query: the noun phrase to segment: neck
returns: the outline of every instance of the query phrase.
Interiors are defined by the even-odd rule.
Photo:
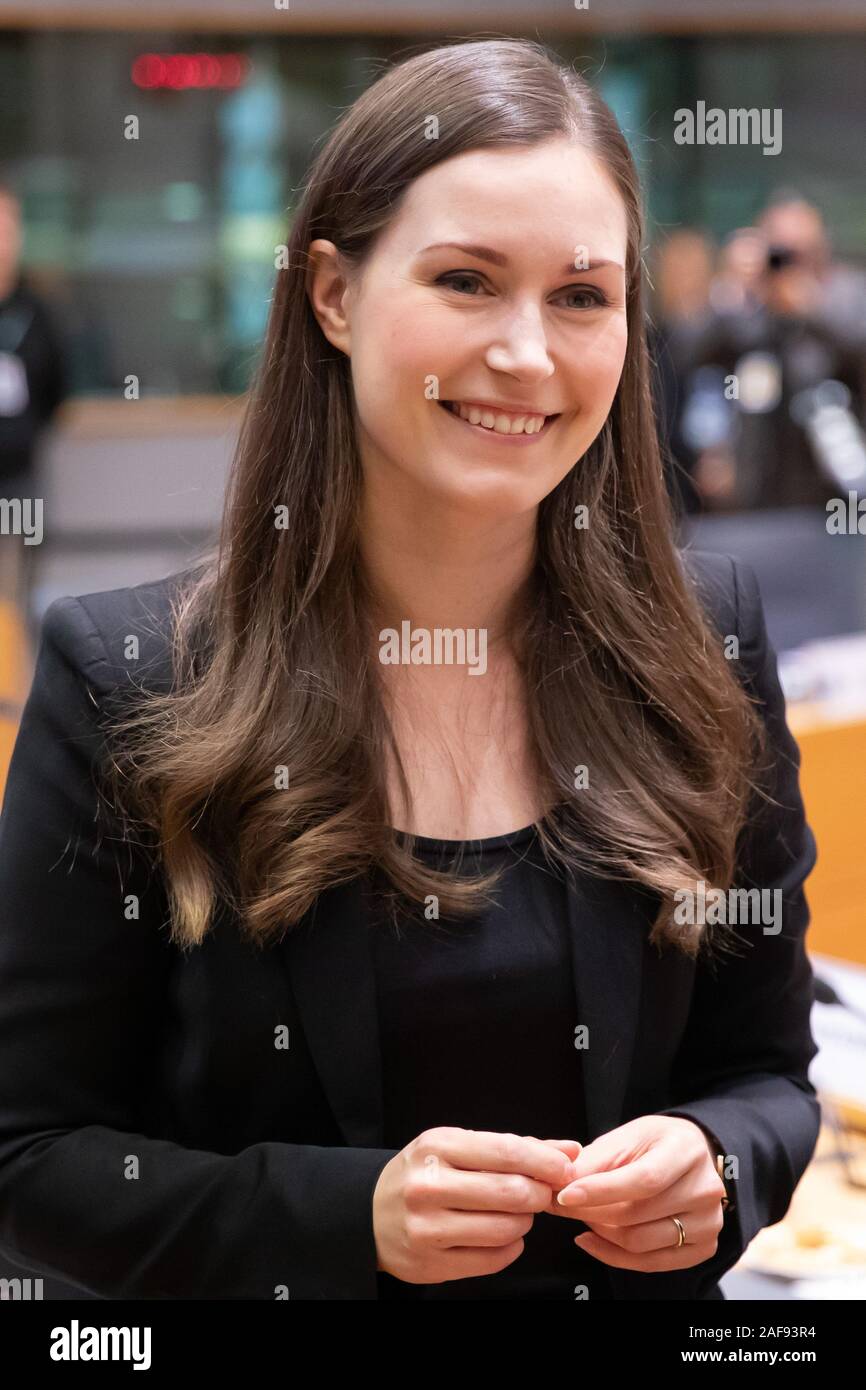
[[[359,520],[359,549],[367,580],[372,592],[377,625],[398,628],[407,618],[415,628],[485,629],[487,633],[487,648],[492,654],[508,647],[517,607],[535,566],[537,509],[518,516],[496,517],[480,516],[426,492],[422,497],[410,481],[389,478],[386,488],[366,479]]]

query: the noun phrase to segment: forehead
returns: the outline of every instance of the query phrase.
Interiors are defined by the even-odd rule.
[[[600,161],[572,141],[557,139],[533,146],[520,146],[470,151],[447,160],[424,173],[410,185],[392,229],[394,244],[413,254],[432,241],[469,240],[486,244],[515,257],[529,245],[535,255],[557,257],[557,265],[573,246],[587,244],[591,253],[624,261],[628,230],[627,211],[612,178]]]

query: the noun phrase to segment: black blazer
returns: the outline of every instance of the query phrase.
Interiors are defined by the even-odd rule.
[[[245,944],[224,906],[203,946],[184,953],[167,941],[168,906],[162,877],[137,854],[118,853],[98,812],[91,773],[102,744],[96,721],[106,702],[131,680],[125,645],[133,633],[141,643],[135,681],[166,688],[170,676],[167,629],[171,576],[155,583],[57,600],[46,611],[32,686],[15,744],[0,826],[0,1250],[23,1268],[108,1298],[273,1299],[283,1285],[292,1299],[376,1299],[377,1285],[371,1202],[379,1172],[396,1151],[382,1147],[381,1084],[373,974],[359,915],[359,881],[323,893],[303,924],[266,949]],[[809,916],[802,885],[817,857],[798,789],[799,751],[785,723],[784,704],[753,570],[724,556],[694,553],[683,557],[720,634],[739,634],[741,675],[760,697],[776,755],[775,807],[755,818],[744,841],[741,865],[758,886],[784,890],[782,934],[742,926],[751,947],[711,969],[647,945],[653,902],[635,884],[578,876],[568,897],[578,1011],[594,1043],[583,1055],[589,1140],[645,1112],[692,1117],[739,1161],[734,1200],[712,1259],[686,1270],[656,1273],[610,1270],[617,1298],[720,1298],[717,1282],[760,1228],[781,1219],[816,1144],[821,1111],[807,1072],[817,1049],[810,1031],[813,980],[803,941]],[[289,1028],[289,1048],[273,1045],[279,1027]]]

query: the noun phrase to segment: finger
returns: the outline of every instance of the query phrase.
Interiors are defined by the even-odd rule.
[[[456,1169],[440,1165],[437,1180],[429,1185],[430,1206],[463,1211],[484,1211],[508,1213],[537,1213],[548,1209],[553,1195],[551,1186],[528,1177],[524,1174],[486,1173]]]
[[[567,1139],[560,1140],[556,1139],[547,1139],[542,1141],[555,1147],[565,1154],[571,1160],[575,1160],[580,1154],[584,1146],[578,1141]]]
[[[641,1254],[627,1251],[591,1232],[575,1237],[575,1244],[587,1253],[611,1267],[634,1270],[640,1272],[660,1272],[691,1267],[710,1258],[715,1250],[715,1241],[700,1245],[686,1244],[676,1249],[672,1241],[671,1246]]]
[[[624,1250],[640,1254],[678,1246],[680,1231],[670,1216],[661,1219],[624,1226],[590,1221],[591,1233]],[[721,1207],[718,1213],[701,1210],[677,1210],[675,1214],[681,1222],[686,1236],[684,1246],[709,1243],[715,1240],[722,1225]]]
[[[573,1160],[571,1181],[559,1191],[568,1192],[585,1176],[591,1173],[616,1168],[629,1161],[634,1157],[633,1146],[622,1136],[622,1127],[603,1135],[586,1145],[581,1146],[581,1151]],[[578,1214],[570,1197],[567,1208],[557,1201],[557,1191],[554,1192],[550,1210],[552,1214],[574,1217]]]
[[[707,1186],[708,1175],[699,1168],[690,1168],[683,1176],[652,1198],[627,1200],[616,1203],[577,1203],[570,1199],[561,1205],[554,1194],[550,1209],[556,1214],[587,1221],[594,1226],[601,1223],[620,1225],[633,1225],[666,1217],[672,1212],[678,1214],[683,1210],[702,1207],[712,1211],[720,1202],[721,1197],[725,1195],[724,1183],[714,1173],[711,1193]]]
[[[628,1202],[601,1205],[597,1207],[579,1203],[570,1202],[566,1204],[560,1204],[555,1190],[551,1192],[550,1204],[543,1209],[553,1215],[576,1221],[595,1222],[602,1219],[613,1224],[623,1224],[632,1219],[631,1213],[635,1204]]]
[[[641,1136],[641,1130],[633,1124],[615,1128],[583,1146],[580,1154],[574,1162],[574,1182],[590,1174],[613,1170],[632,1162],[649,1149],[645,1133]]]
[[[572,1170],[574,1162],[579,1156],[583,1148],[582,1142],[568,1139],[563,1140],[549,1139],[546,1142],[557,1147],[572,1160]],[[556,1194],[558,1189],[554,1187],[550,1192],[550,1199],[547,1204],[542,1210],[549,1213],[554,1211],[558,1215],[567,1215],[563,1209],[555,1204]]]
[[[653,1144],[652,1148],[620,1166],[609,1170],[580,1173],[580,1165],[587,1159],[587,1149],[576,1162],[574,1180],[557,1195],[561,1205],[578,1204],[597,1206],[615,1202],[640,1200],[653,1198],[671,1186],[686,1172],[695,1165],[695,1156],[688,1152],[675,1140],[662,1139]]]
[[[523,1252],[525,1242],[521,1238],[506,1245],[497,1248],[451,1247],[447,1250],[447,1279],[480,1277],[498,1272],[512,1264]]]
[[[440,1161],[458,1169],[484,1171],[488,1173],[520,1173],[559,1189],[571,1180],[572,1168],[570,1159],[554,1146],[532,1136],[520,1136],[510,1133],[465,1130],[455,1127],[439,1127],[419,1137],[419,1151],[426,1161]],[[425,1145],[421,1142],[426,1136],[430,1141],[429,1152],[425,1155]]]
[[[435,1227],[431,1226],[431,1236],[425,1241],[422,1232],[419,1237],[422,1242],[436,1249],[449,1249],[453,1247],[473,1247],[496,1248],[511,1244],[514,1240],[523,1238],[532,1227],[533,1215],[510,1215],[503,1213],[481,1211],[477,1212],[436,1212]]]

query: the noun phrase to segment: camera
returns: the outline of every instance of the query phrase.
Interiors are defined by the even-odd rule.
[[[778,271],[796,264],[798,260],[797,254],[792,248],[777,245],[768,247],[766,259],[766,269],[770,272]]]

